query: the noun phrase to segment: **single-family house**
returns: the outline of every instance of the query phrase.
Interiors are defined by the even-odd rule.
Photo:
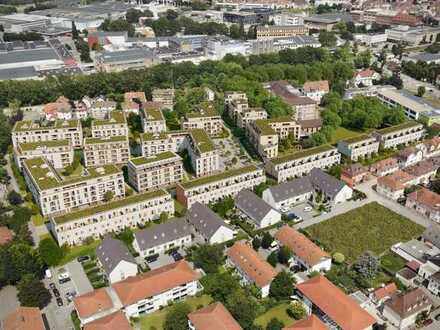
[[[436,222],[440,222],[440,195],[425,188],[422,188],[409,194],[408,195],[406,201],[406,207],[413,209],[419,213]]]
[[[186,219],[189,224],[193,226],[195,232],[202,236],[203,239],[210,244],[222,243],[234,239],[235,231],[228,226],[218,215],[206,206],[198,202],[196,202],[191,206],[186,215]]]
[[[242,190],[235,198],[235,205],[240,211],[244,215],[251,220],[252,223],[256,225],[257,228],[262,228],[273,225],[281,221],[281,214],[273,208],[265,201],[259,197],[254,193],[248,190]]]
[[[330,175],[318,168],[315,168],[310,171],[309,177],[315,192],[322,194],[323,200],[328,202],[332,205],[338,204],[346,201],[352,198],[353,190],[343,182],[334,177]]]
[[[138,266],[133,256],[123,242],[119,240],[107,237],[102,242],[96,249],[96,254],[98,262],[106,274],[110,283],[115,283],[131,276],[135,276],[138,272]]]
[[[424,279],[428,279],[436,273],[440,271],[440,256],[439,251],[436,252],[439,254],[434,255],[431,253],[426,253],[421,263],[418,271],[418,275]]]
[[[325,94],[329,93],[330,87],[329,89],[329,84],[327,80],[324,80],[320,81],[306,81],[303,86],[302,91],[304,95],[319,103],[320,103],[322,98]]]
[[[130,324],[130,323],[125,314],[121,311],[118,311],[101,318],[86,324],[83,328],[85,330],[106,330],[110,329],[125,330],[129,330],[133,329]]]
[[[437,296],[440,294],[440,272],[437,272],[432,275],[429,278],[428,286],[427,287],[430,292]]]
[[[440,156],[440,136],[436,136],[432,138],[421,142],[421,143],[417,145],[417,149],[418,148],[423,151],[424,158],[430,158]]]
[[[422,150],[418,149],[417,148],[412,146],[409,146],[403,149],[404,150],[399,151],[396,157],[398,161],[398,163],[401,168],[405,168],[409,166],[413,165],[419,162],[423,159],[423,154]]]
[[[369,170],[371,174],[375,175],[377,177],[381,177],[393,173],[399,169],[398,163],[396,158],[388,158],[378,161],[370,166]]]
[[[380,74],[371,69],[366,69],[364,70],[360,70],[354,73],[353,80],[353,85],[357,87],[368,87],[372,86],[374,81],[376,81],[380,79]]]
[[[401,170],[397,170],[391,174],[386,175],[378,178],[377,180],[376,191],[380,194],[384,196],[393,200],[397,200],[404,196],[404,189],[415,184],[416,178],[408,173]]]
[[[302,266],[310,272],[317,271],[330,271],[332,264],[331,256],[324,251],[304,235],[295,229],[287,225],[285,225],[276,232],[274,236],[279,245],[288,247],[293,254],[292,263]]]
[[[188,326],[190,330],[242,330],[242,327],[238,323],[232,316],[230,312],[225,308],[223,304],[219,302],[215,302],[207,306],[195,311],[188,314]]]
[[[277,273],[275,269],[266,261],[250,246],[242,242],[235,242],[233,246],[228,249],[226,253],[227,257],[227,265],[235,268],[236,273],[240,276],[242,285],[254,284],[260,289],[261,297],[263,298],[269,295],[270,286]]]
[[[107,288],[99,288],[87,293],[81,295],[74,298],[73,303],[82,327],[89,323],[97,320],[113,313],[117,311],[121,306],[117,300],[116,304],[113,302],[111,294],[109,293],[111,289]]]
[[[358,184],[359,184],[369,179],[369,173],[366,167],[358,163],[357,163],[346,166],[342,170],[340,179],[344,182],[350,187],[352,188]]]

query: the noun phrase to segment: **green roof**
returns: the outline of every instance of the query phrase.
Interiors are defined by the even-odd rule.
[[[163,116],[162,112],[160,109],[149,107],[145,108],[141,110],[145,113],[146,118],[148,115],[147,122],[148,120],[153,121],[158,121],[165,120]]]
[[[185,114],[185,117],[188,118],[200,118],[207,117],[220,116],[214,109],[210,108],[205,108],[207,109],[202,109],[199,111],[189,112]]]
[[[148,164],[159,161],[174,158],[179,156],[170,151],[166,151],[166,152],[159,153],[151,157],[141,157],[133,158],[129,161],[131,162],[136,166],[138,166]]]
[[[322,145],[320,146],[303,150],[294,153],[283,155],[285,156],[278,157],[270,160],[271,163],[275,164],[275,165],[284,163],[290,161],[303,158],[312,155],[332,150],[336,150],[335,148],[329,145]]]
[[[79,126],[80,125],[79,120],[74,119],[76,120],[57,120],[49,123],[45,125],[41,126],[40,123],[31,121],[32,120],[27,120],[16,122],[15,127],[14,125],[13,131],[27,131],[48,129],[71,128],[75,128]]]
[[[47,148],[53,148],[65,146],[69,146],[70,145],[69,140],[54,140],[50,141],[41,141],[37,142],[19,143],[19,146],[22,151],[29,151],[44,147]]]
[[[178,131],[174,131],[155,133],[145,133],[141,134],[141,139],[144,141],[149,141],[166,139],[169,135],[178,134],[186,134],[189,132],[187,131],[182,130]]]
[[[67,213],[59,216],[53,217],[53,219],[56,224],[60,224],[68,222],[97,214],[103,212],[124,207],[128,205],[133,204],[162,196],[168,195],[167,191],[161,190],[157,190],[135,195],[121,199],[120,199],[103,204],[94,207],[83,209],[79,211]]]
[[[79,176],[64,177],[52,167],[41,157],[37,157],[30,159],[24,160],[24,164],[29,170],[33,178],[40,189],[41,190],[50,189],[80,182],[95,178],[122,172],[114,165],[105,165],[94,168],[87,168],[87,175]]]
[[[122,111],[115,110],[115,111],[110,112],[110,118],[108,119],[96,119],[92,121],[92,126],[99,126],[117,124],[125,124],[126,120],[124,115]]]
[[[366,140],[372,138],[369,135],[365,134],[362,134],[355,136],[345,139],[342,140],[342,141],[347,143],[348,144],[352,144]]]
[[[219,181],[228,178],[236,176],[254,171],[258,169],[255,165],[250,165],[248,166],[242,167],[240,168],[227,171],[214,175],[203,177],[190,181],[183,183],[179,184],[185,189],[189,189],[192,188],[213,182]]]
[[[409,121],[402,124],[389,127],[378,130],[376,131],[380,134],[386,134],[401,130],[406,129],[420,125],[422,125],[421,124],[415,121]]]
[[[214,145],[205,130],[201,129],[194,129],[189,131],[189,132],[191,136],[194,141],[195,145],[198,149],[200,153],[202,153],[209,152],[214,150]]]
[[[105,143],[120,142],[124,141],[128,142],[128,140],[126,136],[110,136],[112,137],[94,138],[86,138],[85,140],[85,144],[100,144]]]
[[[255,123],[259,130],[261,135],[273,135],[277,134],[275,130],[270,126],[270,123],[272,123],[291,122],[295,120],[290,117],[291,116],[280,116],[282,117],[278,117],[269,119],[259,119],[255,121]]]

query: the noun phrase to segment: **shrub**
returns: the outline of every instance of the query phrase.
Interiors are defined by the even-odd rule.
[[[345,260],[345,256],[341,253],[337,252],[333,254],[333,262],[337,264],[342,264]]]

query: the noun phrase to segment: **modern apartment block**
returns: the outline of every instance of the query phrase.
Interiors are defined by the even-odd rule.
[[[41,157],[23,161],[23,172],[28,187],[40,208],[43,215],[53,214],[58,212],[69,211],[73,208],[98,202],[104,200],[104,196],[106,192],[111,191],[115,197],[124,196],[125,192],[124,180],[122,171],[113,165],[105,165],[100,167],[83,169],[83,174],[75,176],[63,176],[61,172],[56,170],[48,161]]]
[[[183,146],[188,152],[191,161],[191,165],[197,177],[206,175],[210,175],[216,172],[220,169],[220,162],[218,153],[214,146],[214,145],[207,133],[201,129],[193,129],[195,130],[190,130],[187,138],[184,142]]]
[[[161,110],[162,105],[159,103],[149,102],[144,104],[140,111],[140,114],[142,122],[142,126],[143,132],[148,133],[157,133],[162,132],[167,130],[166,122]]]
[[[173,152],[177,152],[181,150],[184,142],[187,139],[188,133],[187,131],[171,131],[173,132],[150,133],[141,134],[141,143],[142,155],[145,157],[150,157],[163,152],[169,151]]]
[[[89,208],[50,217],[51,229],[60,246],[64,244],[73,245],[81,244],[88,238],[98,239],[107,234],[114,232],[119,232],[128,227],[133,228],[140,224],[144,224],[150,221],[158,219],[161,213],[164,212],[170,215],[174,215],[174,202],[170,195],[164,190],[157,190],[118,199]]]
[[[227,196],[234,196],[244,189],[250,189],[259,184],[265,182],[266,178],[263,170],[253,165],[243,167],[218,174],[197,179],[183,183],[179,183],[176,188],[177,200],[188,208],[196,202],[207,204],[214,201],[217,201]]]
[[[268,116],[265,110],[261,108],[250,108],[248,104],[248,100],[245,93],[233,92],[225,93],[225,110],[227,111],[228,115],[238,127],[245,129],[250,122],[261,119],[267,119]]]
[[[245,129],[246,128],[248,124],[257,120],[262,120],[267,119],[268,115],[266,111],[262,108],[248,108],[237,113],[236,121],[236,125],[241,128]]]
[[[279,183],[295,177],[299,177],[309,173],[314,168],[319,168],[324,169],[340,163],[341,155],[337,150],[337,149],[329,145],[323,145],[317,147],[304,150],[269,160],[265,166],[266,172],[273,177],[276,178]]]
[[[104,137],[121,136],[128,136],[128,127],[126,119],[124,113],[121,111],[112,111],[106,119],[97,119],[92,121],[91,129],[92,137],[100,138]]]
[[[18,143],[17,147],[14,150],[14,158],[17,165],[20,170],[22,169],[22,164],[23,160],[39,157],[44,157],[56,168],[65,168],[73,162],[74,152],[70,140],[53,140],[51,141],[32,142],[24,143]]]
[[[351,160],[356,161],[360,158],[368,158],[379,151],[379,142],[373,137],[364,134],[357,136],[339,141],[337,147],[339,152],[346,156]]]
[[[143,191],[162,186],[167,186],[182,180],[184,172],[182,160],[180,156],[170,151],[166,151],[147,158],[148,157],[139,157],[131,159],[128,163],[128,182],[138,191]]]
[[[372,133],[373,135],[383,148],[387,149],[390,148],[395,148],[399,145],[406,145],[413,142],[420,140],[424,136],[425,132],[423,125],[417,122],[413,121],[409,121],[402,124],[378,130]]]
[[[217,136],[222,133],[223,127],[223,122],[221,117],[214,109],[208,108],[206,109],[202,109],[197,112],[192,112],[186,113],[184,117],[182,117],[181,121],[182,125],[182,129],[186,130],[197,129],[201,129],[205,131],[212,136]]]
[[[79,120],[57,120],[44,124],[27,120],[25,121],[19,121],[15,123],[11,133],[14,148],[17,148],[18,143],[23,143],[60,140],[70,140],[72,147],[82,147],[83,135],[81,124]]]
[[[94,167],[109,164],[126,164],[130,157],[130,150],[129,141],[126,136],[110,136],[112,137],[94,138],[85,138],[83,151],[85,164],[86,167]]]
[[[279,117],[281,118],[269,119],[263,119],[249,122],[246,132],[250,141],[256,148],[260,156],[264,158],[273,158],[278,156],[278,146],[279,140],[287,138],[290,133],[297,139],[300,137],[301,127],[296,121],[289,117]]]
[[[174,104],[174,102],[175,90],[171,88],[168,89],[154,89],[152,92],[152,101],[161,103],[165,106],[164,107],[172,109]]]
[[[275,38],[279,38],[290,37],[300,35],[308,35],[309,28],[304,25],[283,25],[285,26],[277,25],[267,25],[263,26],[257,26],[256,34],[258,39]]]

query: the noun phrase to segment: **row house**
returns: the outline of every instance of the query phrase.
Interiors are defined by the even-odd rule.
[[[436,222],[440,222],[440,195],[425,188],[422,188],[413,192],[408,195],[406,201],[406,207],[416,210],[419,213]]]
[[[24,160],[39,157],[43,157],[51,163],[53,167],[58,169],[69,166],[73,161],[74,155],[74,151],[72,146],[70,140],[54,140],[50,141],[33,142],[23,143],[18,143],[17,148],[14,148],[14,159],[19,169],[22,170],[22,163]]]
[[[373,137],[364,134],[358,136],[343,140],[339,141],[337,147],[339,152],[351,160],[356,161],[360,158],[364,159],[370,157],[375,154],[379,152],[379,142]]]
[[[377,180],[376,191],[380,194],[384,196],[393,200],[397,200],[404,196],[404,192],[405,188],[412,186],[416,183],[416,178],[413,176],[401,170],[397,170],[391,174],[380,177]]]
[[[400,145],[406,145],[415,142],[419,140],[424,136],[425,132],[423,125],[414,121],[410,121],[402,124],[378,130],[372,133],[372,134],[384,149],[395,148]]]
[[[96,119],[92,121],[91,128],[92,137],[99,138],[105,137],[120,136],[128,136],[128,127],[126,119],[124,113],[121,111],[112,111],[106,119]]]
[[[84,148],[83,150],[85,166],[88,167],[94,167],[109,164],[126,164],[130,157],[130,148],[127,136],[107,136],[109,137],[95,138],[84,138]]]
[[[168,186],[174,183],[181,181],[183,178],[184,173],[182,160],[180,156],[170,151],[167,151],[151,157],[139,157],[131,159],[128,163],[128,182],[139,192],[162,186]]]
[[[341,159],[341,155],[337,150],[337,149],[329,145],[324,145],[304,150],[269,160],[265,165],[266,172],[273,177],[276,178],[279,183],[295,177],[299,177],[308,174],[314,168],[319,168],[324,169],[340,163]]]
[[[48,161],[40,157],[23,161],[23,171],[26,183],[34,198],[40,208],[43,215],[46,215],[60,212],[69,211],[74,208],[99,202],[105,199],[104,195],[109,191],[113,193],[114,197],[120,197],[125,195],[125,185],[122,171],[114,165],[106,165],[98,167],[83,169],[82,176],[62,176]]]
[[[227,196],[234,196],[244,189],[250,189],[266,181],[263,169],[258,168],[254,165],[248,165],[240,168],[209,176],[200,178],[183,183],[177,185],[176,190],[177,200],[188,208],[196,202],[207,204],[211,202],[217,201]]]
[[[19,143],[27,143],[47,141],[65,140],[69,140],[72,147],[81,147],[83,142],[83,133],[81,124],[79,120],[58,120],[47,123],[35,122],[28,120],[16,122],[11,132],[13,147],[16,149]]]
[[[163,104],[151,102],[143,103],[140,113],[141,120],[143,132],[148,133],[158,133],[163,132],[167,130],[166,121],[161,110]]]
[[[60,246],[65,244],[70,245],[77,245],[81,244],[88,238],[98,239],[113,232],[120,232],[127,228],[134,228],[138,225],[144,225],[150,221],[158,219],[161,213],[164,212],[169,215],[174,214],[174,204],[170,194],[163,190],[157,190],[114,200],[97,206],[50,217],[51,229]]]

